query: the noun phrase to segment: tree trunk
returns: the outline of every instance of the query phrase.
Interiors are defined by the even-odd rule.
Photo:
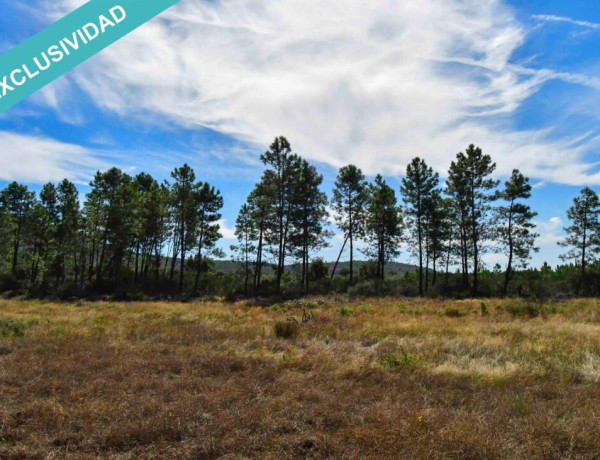
[[[138,281],[138,270],[139,258],[140,246],[139,242],[137,242],[136,247],[135,261],[134,276],[134,283],[137,287]]]
[[[349,229],[350,251],[350,286],[354,285],[353,284],[353,225],[354,225],[353,221],[352,204],[350,200],[349,217]]]
[[[182,221],[181,238],[181,256],[180,263],[179,286],[179,292],[181,293],[183,290],[184,275],[185,267],[185,227]]]
[[[245,275],[244,290],[244,294],[247,298],[248,294],[249,272],[249,243],[247,234],[246,232],[245,245],[244,253],[245,261]]]
[[[346,245],[349,239],[349,237],[346,237],[337,259],[334,265],[331,276],[331,280],[333,280],[334,276],[335,276],[336,270],[342,255]]]
[[[425,291],[428,292],[429,288],[429,268],[430,254],[428,248],[426,251],[426,257],[425,276]],[[427,243],[428,245],[428,241],[426,241]]]
[[[202,254],[203,246],[204,232],[204,228],[203,228],[200,235],[198,247],[198,265],[196,273],[194,288],[194,293],[197,293],[202,266]]]
[[[514,200],[512,200],[509,211],[508,232],[509,254],[503,289],[503,296],[507,296],[508,287],[512,270],[513,253],[514,249],[512,234],[512,228],[513,210]]]
[[[16,276],[17,275],[18,267],[18,256],[20,244],[20,238],[17,237],[14,242],[13,247],[13,251],[12,270],[12,274]]]
[[[261,284],[262,264],[263,237],[263,225],[261,221],[259,236],[259,241],[257,251],[257,257],[256,262],[255,273],[254,286],[255,294],[258,298],[260,291]]]
[[[475,298],[478,294],[478,285],[479,263],[478,241],[479,237],[478,232],[478,225],[476,219],[475,192],[475,188],[473,182],[471,182],[471,220],[472,232],[473,254],[473,260],[474,264],[473,271],[473,286],[472,293]]]
[[[423,296],[423,260],[422,239],[422,233],[421,218],[420,214],[421,212],[420,208],[420,204],[419,204],[417,220],[418,234],[418,240],[419,262],[419,296]]]

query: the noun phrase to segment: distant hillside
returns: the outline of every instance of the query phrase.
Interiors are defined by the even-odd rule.
[[[391,262],[385,265],[385,272],[391,274],[402,274],[408,272],[413,272],[417,270],[416,266],[410,264],[395,262]],[[340,274],[339,273],[345,270],[349,270],[350,266],[349,260],[345,262],[340,262],[337,267],[336,273]],[[354,261],[354,268],[357,272],[359,270],[360,266],[366,263],[366,261]],[[327,262],[330,272],[335,264],[334,262]]]
[[[391,262],[386,265],[385,272],[391,274],[402,274],[408,272],[414,272],[418,268],[414,265],[396,262]],[[240,263],[232,260],[219,260],[215,261],[215,270],[225,273],[229,273],[240,269],[241,267]],[[348,271],[350,267],[349,261],[339,263],[336,270],[336,274],[339,274],[345,271]],[[294,264],[286,267],[286,271],[294,273],[298,272],[300,268],[300,264]],[[355,261],[354,266],[355,272],[358,272],[360,266],[366,263],[366,261]],[[330,273],[336,262],[326,262]],[[265,267],[266,273],[272,272],[271,267]]]

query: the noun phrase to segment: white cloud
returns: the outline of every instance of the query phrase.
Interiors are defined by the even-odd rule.
[[[536,241],[537,244],[541,246],[548,245],[555,245],[564,238],[563,227],[564,227],[564,223],[561,217],[552,217],[546,221],[540,222],[536,222],[537,226],[536,230],[540,235]]]
[[[208,127],[264,149],[275,135],[285,134],[300,155],[338,167],[353,161],[369,173],[402,174],[408,161],[415,155],[423,156],[442,174],[456,153],[472,142],[480,145],[498,161],[498,173],[508,175],[515,166],[533,178],[567,184],[600,183],[600,176],[585,157],[599,142],[594,137],[574,146],[574,139],[552,140],[553,130],[515,131],[510,117],[524,101],[550,79],[559,79],[580,85],[599,86],[597,79],[549,70],[535,70],[511,63],[511,55],[524,41],[526,32],[500,0],[342,0],[334,3],[317,0],[230,0],[226,1],[182,0],[178,5],[109,48],[69,76],[102,108],[117,114],[169,120],[185,127]],[[64,0],[51,3],[50,15],[83,4],[83,0]],[[69,85],[59,85],[47,96],[51,102],[66,91]]]
[[[237,237],[235,235],[235,228],[229,226],[228,221],[227,219],[222,219],[217,222],[219,224],[220,228],[220,232],[223,236],[223,239],[228,240],[237,240]]]
[[[18,134],[4,131],[0,131],[0,143],[2,147],[0,173],[0,180],[9,181],[15,180],[30,183],[42,183],[50,181],[55,182],[60,179],[67,178],[78,183],[86,183],[90,177],[90,173],[96,169],[103,169],[107,166],[87,149],[80,146],[61,142],[43,136]]]
[[[553,15],[533,15],[532,17],[540,21],[549,22],[562,22],[593,29],[600,29],[600,24],[590,22],[586,21],[576,20],[571,18]]]

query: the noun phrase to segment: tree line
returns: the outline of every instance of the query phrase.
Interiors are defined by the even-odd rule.
[[[379,293],[394,285],[397,292],[424,296],[429,293],[490,294],[489,279],[495,279],[495,294],[522,293],[523,285],[553,273],[570,280],[574,294],[596,294],[596,257],[600,251],[600,199],[591,188],[584,188],[569,210],[563,258],[568,264],[553,270],[545,264],[540,271],[526,267],[536,248],[535,213],[528,204],[532,189],[529,179],[517,170],[502,184],[494,178],[496,163],[478,147],[471,145],[452,161],[445,182],[421,157],[411,160],[397,192],[378,174],[371,183],[355,164],[340,168],[330,199],[323,190],[323,177],[314,166],[293,151],[286,137],[278,137],[260,158],[265,169],[237,215],[235,233],[238,243],[230,247],[235,261],[235,270],[219,270],[217,262],[226,256],[219,247],[222,194],[213,186],[196,178],[194,170],[187,164],[173,170],[169,181],[159,182],[146,172],[131,176],[115,167],[95,175],[83,200],[74,184],[67,180],[45,184],[37,194],[15,181],[0,192],[0,290],[43,295],[77,296],[116,292],[139,292],[193,296],[213,294],[237,296],[304,295],[313,292],[348,291],[367,281]],[[401,248],[407,246],[416,270],[386,278],[386,266],[399,257]],[[317,255],[331,243],[333,222],[342,235],[339,254],[335,263],[326,264]],[[483,268],[482,257],[491,252],[506,254],[506,267]],[[339,270],[343,254],[349,254],[348,269]],[[357,250],[367,261],[357,262]]]

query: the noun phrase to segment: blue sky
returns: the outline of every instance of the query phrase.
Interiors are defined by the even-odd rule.
[[[381,0],[346,0],[325,5],[318,0],[242,1],[183,0],[173,8],[0,117],[0,186],[11,180],[23,181],[36,190],[42,183],[67,177],[81,184],[81,192],[95,171],[114,164],[133,174],[144,171],[166,180],[172,168],[188,161],[201,179],[218,186],[225,198],[223,233],[230,238],[236,214],[262,170],[257,158],[276,135],[286,135],[297,152],[316,163],[325,177],[325,189],[330,193],[338,166],[354,161],[371,176],[380,171],[397,190],[406,162],[419,154],[443,175],[455,154],[473,141],[496,160],[500,180],[517,167],[530,176],[535,188],[531,204],[539,213],[540,253],[533,258],[534,266],[546,261],[556,265],[566,210],[583,185],[600,186],[599,148],[600,82],[600,3],[589,0],[571,1],[425,0],[421,2]],[[9,49],[81,4],[82,0],[15,2],[0,0],[0,52]],[[333,260],[341,243],[338,236],[322,255]],[[503,262],[502,254],[488,256],[487,263]],[[406,250],[400,260],[411,260]]]

